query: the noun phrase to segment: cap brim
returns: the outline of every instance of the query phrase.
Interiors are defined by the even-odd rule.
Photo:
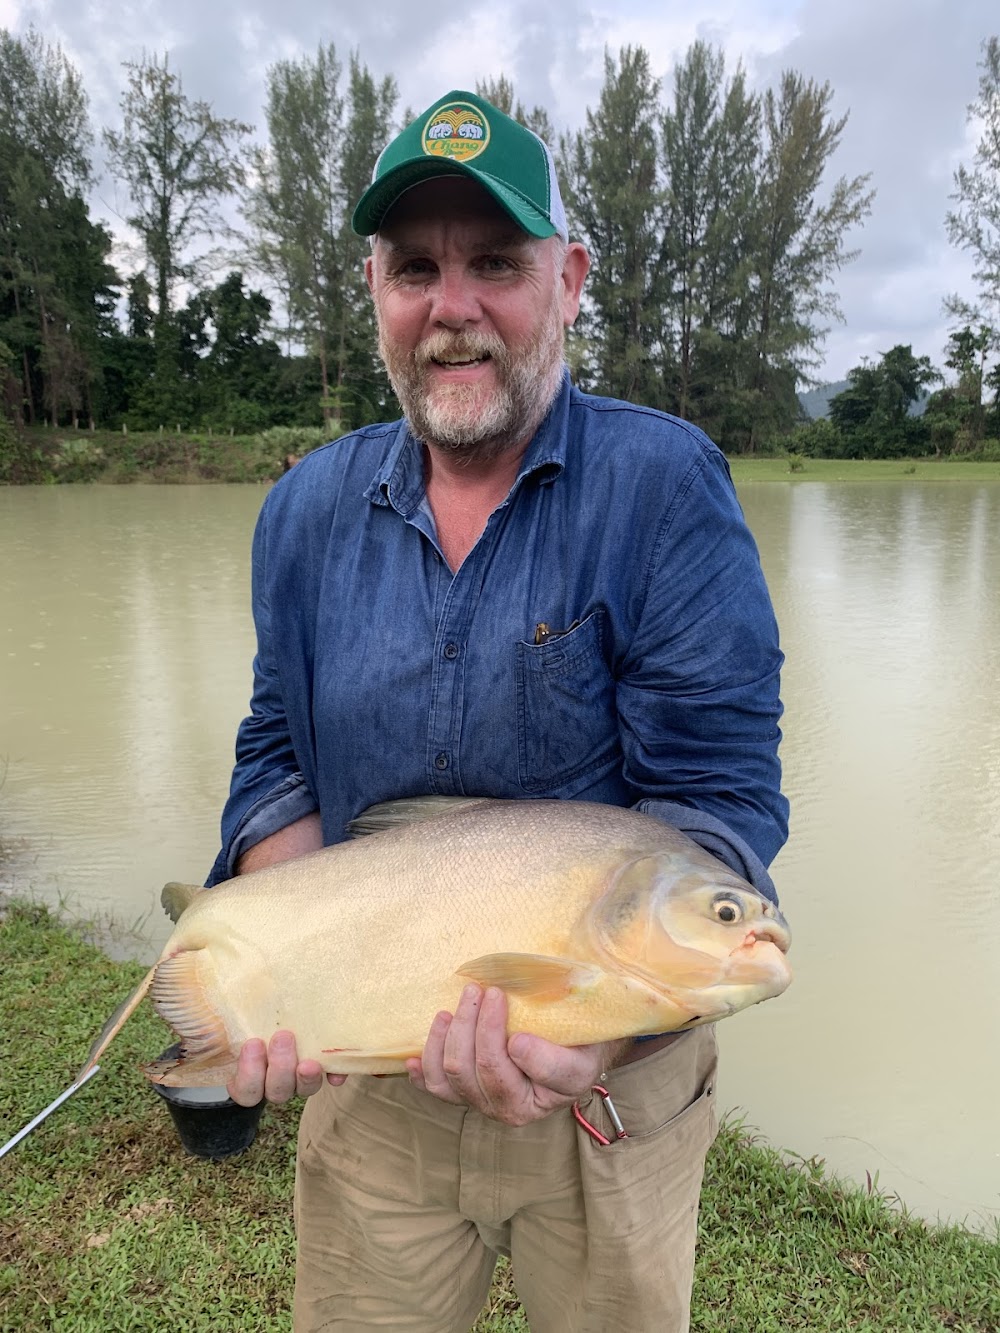
[[[531,202],[502,182],[471,165],[422,156],[399,165],[372,183],[359,201],[352,216],[352,229],[359,235],[368,236],[377,232],[394,204],[407,190],[424,181],[445,176],[458,176],[474,179],[515,222],[525,233],[540,239],[556,235],[559,229]]]

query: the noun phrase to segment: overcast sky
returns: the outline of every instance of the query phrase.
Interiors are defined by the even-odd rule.
[[[470,10],[459,4],[415,6],[412,0],[281,0],[171,0],[0,0],[0,25],[19,33],[33,25],[49,42],[58,42],[82,72],[96,126],[116,123],[124,76],[120,62],[167,50],[189,96],[210,100],[217,114],[249,121],[262,133],[265,72],[273,61],[314,52],[319,42],[333,41],[344,59],[354,49],[375,75],[394,74],[400,89],[400,106],[419,112],[451,88],[473,88],[477,80],[506,73],[522,102],[546,106],[558,130],[577,129],[600,96],[605,46],[643,45],[666,91],[672,90],[672,70],[697,37],[724,48],[730,70],[741,58],[755,88],[773,84],[786,67],[832,85],[834,113],[850,115],[830,176],[870,174],[877,193],[872,214],[849,242],[862,253],[835,280],[846,322],[830,329],[820,378],[838,380],[865,355],[873,357],[902,341],[941,366],[948,325],[940,304],[948,291],[972,297],[969,260],[948,245],[943,225],[955,166],[971,159],[978,134],[966,122],[966,107],[976,96],[983,39],[1000,33],[1000,9],[995,0],[659,0],[501,0]],[[104,216],[114,204],[113,183],[105,178],[98,188],[94,212]]]

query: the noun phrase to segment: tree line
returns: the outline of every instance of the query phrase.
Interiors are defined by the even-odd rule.
[[[992,37],[983,42],[978,93],[967,109],[967,121],[978,128],[979,138],[971,165],[957,168],[945,224],[951,242],[972,256],[975,297],[949,294],[943,303],[956,324],[949,336],[943,357],[950,379],[926,357],[915,357],[910,345],[896,345],[874,361],[864,361],[849,372],[847,388],[829,401],[829,416],[797,430],[789,444],[805,455],[854,458],[954,454],[1000,460],[1000,39]]]
[[[187,95],[166,54],[125,63],[119,124],[100,131],[105,159],[136,243],[130,263],[113,263],[112,235],[90,212],[95,138],[81,76],[66,56],[35,33],[0,32],[0,371],[6,415],[12,423],[252,432],[276,425],[323,425],[331,433],[399,413],[376,353],[373,319],[362,269],[367,242],[350,231],[350,210],[368,182],[377,153],[401,124],[395,81],[375,78],[356,53],[343,62],[331,43],[300,59],[276,61],[267,72],[263,143],[250,127]],[[840,317],[834,277],[854,256],[846,237],[871,211],[869,177],[830,179],[829,165],[848,118],[834,113],[832,88],[786,70],[774,88],[752,92],[741,65],[727,72],[722,52],[698,40],[678,64],[668,95],[641,46],[606,54],[601,96],[577,133],[557,135],[544,107],[524,108],[503,76],[476,90],[541,134],[554,149],[572,234],[585,242],[595,260],[581,317],[567,347],[573,375],[585,387],[677,413],[702,425],[730,453],[772,448],[801,426],[796,388],[816,370],[828,321]],[[956,177],[956,208],[948,219],[954,241],[982,257],[976,272],[983,300],[963,310],[972,352],[956,343],[955,357],[979,356],[979,415],[965,413],[971,370],[959,370],[953,416],[966,429],[987,428],[984,393],[997,347],[997,232],[1000,136],[994,120],[974,164]],[[1000,84],[995,38],[985,45],[982,104],[996,118]]]

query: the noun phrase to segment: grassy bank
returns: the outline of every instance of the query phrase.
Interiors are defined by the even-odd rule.
[[[291,1204],[296,1106],[268,1109],[254,1147],[242,1157],[215,1164],[184,1155],[166,1111],[135,1067],[167,1045],[167,1030],[144,1005],[109,1052],[97,1077],[0,1162],[0,1330],[9,1333],[51,1329],[82,1333],[288,1330],[293,1248]],[[789,1165],[770,1149],[729,1127],[711,1154],[704,1197],[693,1325],[697,1333],[768,1333],[772,1330],[859,1330],[865,1333],[997,1333],[1000,1328],[1000,1244],[955,1228],[933,1228],[906,1218],[876,1194],[838,1187],[817,1164]],[[42,908],[14,906],[0,920],[0,1141],[4,1142],[70,1083],[94,1034],[142,973],[137,965],[110,962],[76,930],[62,927]],[[526,1327],[504,1268],[477,1333],[521,1333]]]
[[[325,433],[321,428],[276,428],[251,437],[222,434],[192,435],[167,431],[122,433],[37,427],[22,433],[9,456],[0,454],[0,482],[27,483],[126,483],[267,482],[282,476],[288,455],[300,455],[324,441]],[[930,459],[833,460],[780,456],[729,459],[737,483],[765,481],[1000,480],[1000,461],[965,461],[961,457]]]
[[[736,484],[763,481],[806,482],[811,481],[839,482],[912,481],[1000,481],[1000,461],[963,461],[961,457],[950,458],[845,460],[784,457],[771,458],[729,458],[730,467]]]
[[[32,484],[98,482],[106,484],[129,483],[266,482],[282,476],[288,455],[299,455],[323,442],[329,436],[320,428],[279,427],[254,435],[242,436],[226,433],[190,434],[165,430],[149,432],[94,431],[37,427],[23,431],[0,455],[0,481]]]

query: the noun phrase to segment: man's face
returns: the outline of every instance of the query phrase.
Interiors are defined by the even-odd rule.
[[[366,268],[378,318],[380,352],[411,428],[419,438],[459,455],[489,459],[529,440],[553,400],[561,378],[564,328],[575,319],[588,260],[581,246],[565,246],[558,237],[539,240],[526,236],[475,182],[456,177],[442,177],[419,185],[402,196],[385,220]]]

